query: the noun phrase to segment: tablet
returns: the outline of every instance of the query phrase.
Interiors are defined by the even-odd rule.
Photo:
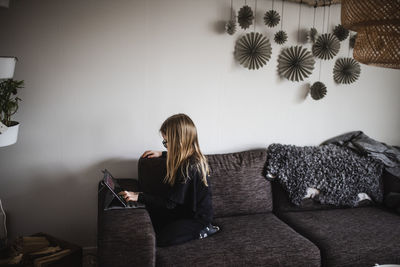
[[[108,198],[110,199],[106,199],[107,205],[104,206],[108,206],[112,201],[115,197],[118,200],[123,207],[127,207],[128,206],[126,202],[123,198],[122,196],[118,195],[118,193],[122,191],[122,189],[115,178],[112,175],[107,169],[106,169],[102,171],[104,175],[103,178],[103,185],[105,185],[111,193],[112,195],[110,196],[113,196]]]

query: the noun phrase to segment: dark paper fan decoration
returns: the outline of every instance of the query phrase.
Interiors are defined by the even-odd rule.
[[[225,24],[225,28],[226,32],[230,35],[233,35],[236,31],[236,21],[234,20],[230,20]]]
[[[269,27],[274,27],[279,24],[280,20],[280,16],[278,12],[274,10],[270,10],[265,13],[264,18],[265,25],[267,25]]]
[[[352,50],[354,47],[357,36],[357,33],[355,34],[350,36],[349,41],[349,46]]]
[[[307,38],[309,42],[315,43],[316,39],[317,41],[318,36],[318,32],[316,28],[312,27],[308,32],[307,34]]]
[[[315,100],[319,100],[326,96],[326,92],[327,94],[327,89],[324,83],[317,81],[312,85],[310,89],[310,93],[311,97]]]
[[[272,50],[271,45],[268,39],[261,34],[256,32],[251,32],[242,37],[237,41],[235,49],[235,54],[240,64],[247,68],[252,69],[258,69],[266,64],[269,59],[270,59]]]
[[[250,25],[252,25],[254,17],[252,9],[247,5],[245,5],[239,10],[238,15],[238,22],[241,27],[241,28],[245,29],[249,28]]]
[[[283,44],[287,41],[288,37],[285,31],[280,30],[280,31],[277,32],[274,37],[274,41],[278,44]]]
[[[335,82],[345,84],[349,84],[354,82],[359,78],[361,70],[360,65],[357,61],[352,58],[341,58],[336,61],[333,72]]]
[[[317,40],[314,44],[312,48],[312,51],[315,56],[321,59],[322,59],[326,60],[331,59],[339,52],[340,46],[340,42],[337,38],[337,37],[332,34],[325,33],[325,34],[320,35]]]
[[[315,61],[310,51],[309,51],[301,46],[292,46],[292,47],[284,49],[279,56],[278,61],[278,71],[280,75],[292,81],[303,81],[303,79],[309,77],[309,76],[314,68]]]
[[[345,28],[340,24],[336,25],[333,31],[333,34],[337,37],[339,41],[342,41],[346,39],[349,35],[349,30]]]

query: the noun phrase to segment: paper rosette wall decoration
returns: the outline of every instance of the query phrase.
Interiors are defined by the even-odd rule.
[[[313,28],[310,29],[307,34],[307,38],[309,42],[315,43],[315,41],[316,41],[318,37],[318,33],[317,29],[313,27]]]
[[[235,53],[236,57],[240,63],[242,65],[247,68],[252,69],[258,69],[266,64],[269,59],[270,59],[272,50],[271,45],[268,39],[261,34],[256,32],[251,32],[242,37],[237,41],[235,49]]]
[[[312,72],[314,68],[315,61],[311,53],[307,49],[300,46],[292,46],[292,47],[284,49],[282,53],[279,55],[278,62],[278,71],[280,75],[292,81],[303,81],[303,79],[308,77]]]
[[[312,85],[310,89],[310,93],[311,97],[315,100],[319,100],[323,98],[326,94],[327,93],[327,89],[324,83],[317,81]]]
[[[336,61],[333,72],[335,82],[345,84],[349,84],[354,82],[359,78],[360,72],[361,71],[360,64],[352,58],[341,58]]]
[[[287,41],[288,37],[285,31],[280,30],[280,31],[277,32],[274,37],[274,41],[278,44],[283,44]]]
[[[225,28],[226,32],[231,35],[233,35],[236,31],[236,21],[234,20],[230,20],[226,23]]]
[[[317,40],[313,46],[312,49],[313,54],[318,58],[326,60],[331,59],[339,52],[340,46],[340,41],[332,34],[330,34],[326,33],[319,36]]]
[[[240,26],[244,29],[246,29],[251,25],[252,25],[254,17],[252,9],[249,6],[245,5],[239,10],[238,17],[238,22]]]
[[[357,33],[353,35],[352,34],[349,40],[349,47],[353,49],[354,49],[355,43],[357,37]]]
[[[337,37],[339,41],[341,41],[345,40],[348,36],[349,34],[349,30],[345,28],[340,24],[336,25],[333,31],[333,34]]]
[[[278,24],[280,20],[280,16],[278,12],[274,10],[270,10],[265,13],[264,18],[265,25],[267,25],[269,27],[274,27]]]

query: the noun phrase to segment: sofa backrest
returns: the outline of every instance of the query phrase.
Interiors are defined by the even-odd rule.
[[[268,212],[272,211],[272,196],[270,184],[263,175],[263,170],[266,159],[267,153],[266,149],[261,149],[225,154],[207,155],[208,162],[211,170],[211,179],[212,196],[214,212],[214,217],[221,217],[235,215],[241,215]]]
[[[234,153],[224,154],[206,155],[210,168],[210,180],[214,213],[214,217],[221,217],[235,215],[239,215],[268,212],[272,211],[272,196],[270,184],[263,176],[263,170],[267,154],[265,149],[260,149]],[[138,174],[140,190],[145,192],[162,196],[166,196],[168,185],[164,184],[162,181],[166,173],[166,165],[165,158],[155,158],[151,159],[141,158],[138,164]]]

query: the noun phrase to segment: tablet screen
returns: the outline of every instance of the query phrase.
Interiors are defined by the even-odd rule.
[[[105,174],[104,181],[111,189],[115,190],[115,185],[113,179],[107,171]]]

